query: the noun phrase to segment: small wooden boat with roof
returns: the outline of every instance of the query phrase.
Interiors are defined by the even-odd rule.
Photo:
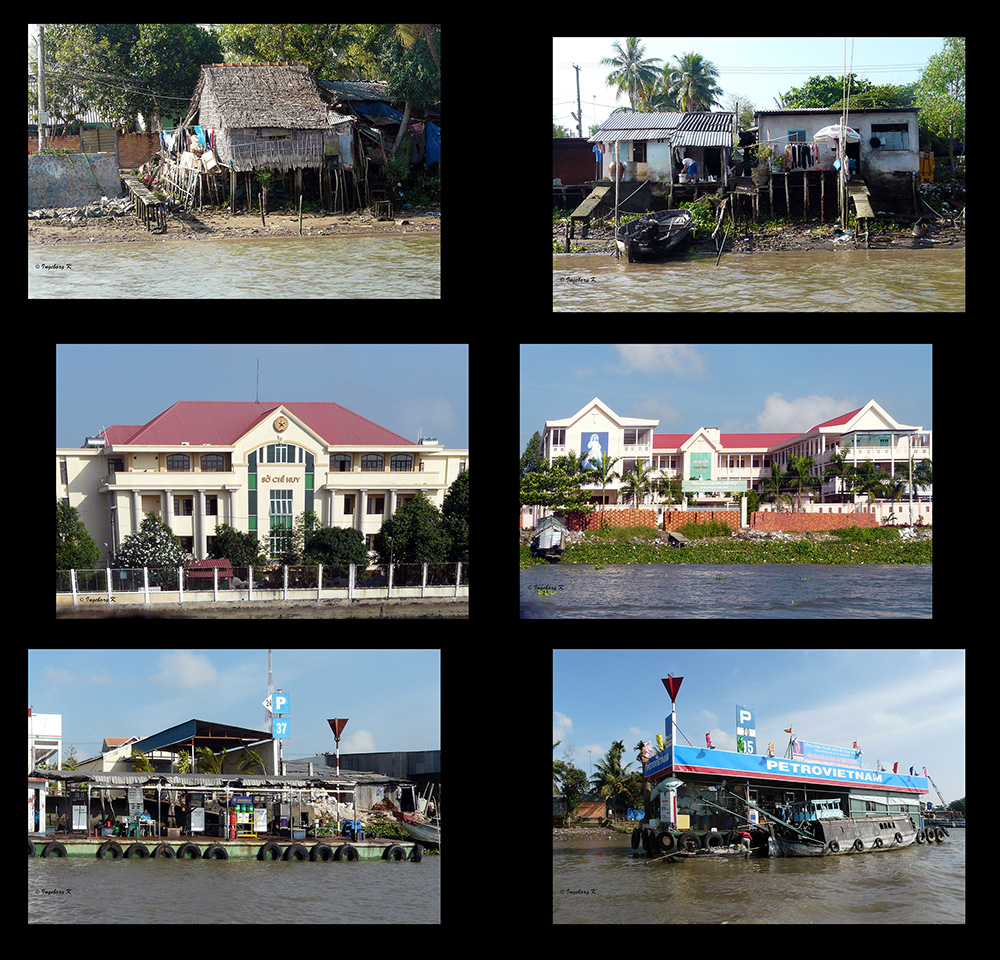
[[[618,227],[616,234],[616,242],[619,250],[626,255],[628,262],[643,261],[655,261],[674,255],[691,236],[694,230],[694,222],[691,212],[685,208],[651,213]]]

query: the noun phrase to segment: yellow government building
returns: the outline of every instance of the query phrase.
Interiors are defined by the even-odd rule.
[[[82,448],[56,448],[56,498],[75,508],[107,561],[124,538],[136,531],[147,512],[163,517],[185,548],[198,559],[205,559],[217,524],[228,524],[241,531],[270,535],[273,556],[279,554],[283,544],[282,531],[291,529],[293,519],[304,510],[314,510],[324,526],[359,529],[370,547],[384,520],[420,491],[440,508],[448,488],[468,464],[468,449],[446,449],[431,437],[412,441],[334,402],[263,402],[179,401],[145,425],[114,425],[87,439]]]

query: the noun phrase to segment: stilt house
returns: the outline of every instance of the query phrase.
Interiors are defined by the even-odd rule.
[[[355,122],[352,117],[339,114],[327,101],[307,65],[298,63],[204,64],[188,110],[170,146],[164,181],[191,202],[198,181],[204,173],[216,189],[214,175],[224,171],[233,179],[244,173],[248,188],[251,172],[269,170],[282,177],[293,171],[295,196],[302,192],[302,171],[316,171],[316,182],[326,208],[344,207],[347,191],[344,172],[353,170]],[[362,202],[355,183],[355,192],[359,207]]]
[[[324,161],[326,137],[331,127],[326,104],[306,64],[217,64],[203,66],[183,127],[200,126],[220,165],[236,173],[269,168],[281,174],[293,169],[320,168]]]

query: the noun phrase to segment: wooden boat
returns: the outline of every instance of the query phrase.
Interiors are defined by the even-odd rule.
[[[689,210],[679,209],[651,213],[619,227],[616,234],[618,249],[625,254],[629,262],[658,260],[673,255],[692,234],[694,229],[693,217]]]
[[[793,803],[789,805],[790,822],[785,823],[775,820],[770,821],[776,856],[817,856],[886,850],[911,845],[917,838],[917,828],[909,815],[884,813],[878,816],[846,817],[840,808],[840,800],[833,798]]]
[[[391,811],[393,816],[401,823],[403,828],[410,837],[422,843],[440,845],[440,830],[439,821],[435,823],[421,821],[403,812]]]

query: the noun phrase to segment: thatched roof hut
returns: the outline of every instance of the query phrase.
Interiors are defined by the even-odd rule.
[[[320,89],[306,65],[294,63],[265,63],[261,64],[204,64],[183,126],[197,125],[208,131],[218,160],[224,167],[240,172],[259,169],[273,169],[282,173],[292,169],[322,167],[327,136],[335,136]]]

